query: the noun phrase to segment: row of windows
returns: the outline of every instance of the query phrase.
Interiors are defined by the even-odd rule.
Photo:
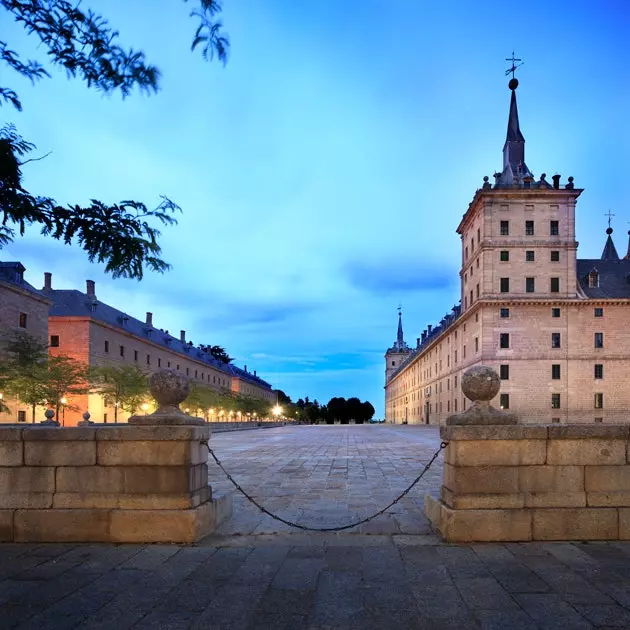
[[[604,409],[604,400],[603,393],[598,392],[594,394],[594,401],[593,408],[598,409]],[[561,409],[561,393],[551,393],[551,409]],[[500,393],[500,409],[510,409],[510,394],[506,393]]]
[[[601,331],[594,333],[594,348],[599,349],[604,348],[604,335]],[[551,348],[556,349],[561,348],[561,333],[555,332],[551,334]],[[505,349],[510,348],[510,333],[500,333],[500,348]]]
[[[500,364],[500,380],[510,380],[510,368],[509,364]],[[552,364],[551,369],[551,376],[552,380],[557,380],[561,379],[561,364]],[[603,364],[594,364],[594,379],[604,379],[604,373]]]
[[[525,277],[525,292],[530,293],[535,292],[535,277]],[[502,277],[500,280],[500,293],[510,293],[510,278]],[[560,278],[556,277],[552,277],[550,280],[550,292],[555,293],[560,292]]]
[[[506,307],[502,307],[500,310],[500,318],[510,318],[510,309]],[[551,310],[551,316],[554,318],[559,318],[561,315],[561,309],[554,306]],[[594,317],[599,318],[603,317],[604,311],[602,307],[594,307]]]
[[[500,250],[499,254],[499,258],[500,262],[510,262],[510,250]],[[535,262],[535,250],[525,250],[525,262]],[[556,250],[550,250],[550,262],[560,262],[560,251]]]
[[[500,220],[500,235],[505,236],[510,235],[510,220]],[[555,220],[551,220],[549,223],[549,236],[559,236],[559,221]],[[525,220],[525,235],[530,236],[535,235],[535,224],[533,220]]]

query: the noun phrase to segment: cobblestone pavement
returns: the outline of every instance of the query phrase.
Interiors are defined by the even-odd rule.
[[[68,545],[0,544],[0,629],[40,630],[80,628],[84,630],[223,629],[240,630],[284,629],[288,630],[361,629],[543,629],[630,628],[630,542],[445,545],[426,526],[406,522],[418,516],[424,490],[437,491],[440,465],[427,482],[409,498],[403,510],[395,511],[380,523],[385,531],[327,534],[292,532],[264,533],[278,528],[253,512],[245,518],[240,511],[248,508],[236,501],[234,523],[196,546],[158,545]],[[330,523],[387,501],[413,477],[439,444],[436,430],[419,427],[298,427],[217,435],[212,442],[228,468],[267,504],[280,499],[278,510]]]
[[[332,527],[354,522],[374,513],[387,505],[415,479],[440,445],[437,427],[389,425],[325,425],[321,426],[297,426],[244,432],[222,433],[211,436],[211,445],[220,461],[241,486],[268,509],[288,520],[315,527]],[[391,534],[426,534],[431,532],[423,513],[423,497],[427,492],[437,493],[441,482],[442,459],[441,455],[423,478],[401,502],[373,521],[350,531],[354,533]],[[219,529],[220,535],[273,533],[297,531],[262,513],[239,494],[234,494],[234,517]],[[209,467],[210,483],[216,492],[228,491],[233,487],[210,458]]]

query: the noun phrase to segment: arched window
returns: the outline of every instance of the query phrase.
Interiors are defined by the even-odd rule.
[[[588,287],[591,288],[595,288],[599,287],[599,275],[597,271],[593,269],[588,275]]]

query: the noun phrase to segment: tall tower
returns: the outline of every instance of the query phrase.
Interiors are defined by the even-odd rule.
[[[406,343],[404,339],[402,321],[402,311],[401,307],[398,307],[398,326],[396,342],[387,350],[385,355],[386,367],[386,382],[389,377],[400,365],[405,358],[408,357],[412,350]]]

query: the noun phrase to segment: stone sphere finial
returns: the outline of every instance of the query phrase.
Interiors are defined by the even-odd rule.
[[[150,387],[150,391],[160,407],[177,407],[188,397],[190,390],[190,384],[188,378],[171,369],[165,369],[151,375],[149,383]]]
[[[88,421],[90,420],[91,414],[87,411],[82,414],[83,420]]]
[[[47,409],[44,414],[44,415],[47,420],[51,420],[54,418],[55,414],[54,410],[50,409]]]
[[[50,426],[54,426],[56,427],[60,426],[59,422],[55,418],[55,411],[51,409],[47,409],[44,414],[46,419],[42,421],[41,420],[40,425]]]
[[[481,365],[472,367],[465,372],[462,377],[461,382],[462,391],[467,398],[474,402],[483,401],[490,401],[499,393],[500,387],[500,381],[499,376],[496,371],[489,367]]]

